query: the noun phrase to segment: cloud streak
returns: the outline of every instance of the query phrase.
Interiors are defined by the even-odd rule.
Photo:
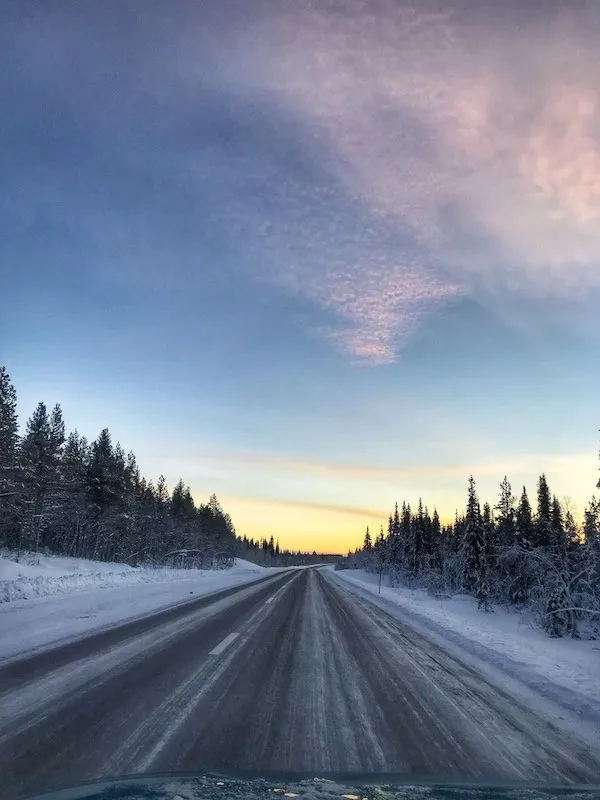
[[[235,495],[226,498],[241,504],[257,507],[264,507],[282,509],[286,512],[290,510],[320,513],[324,512],[336,515],[356,516],[362,518],[380,518],[386,516],[386,512],[381,509],[363,508],[355,506],[305,502],[297,500],[289,500],[266,497]]]
[[[211,464],[218,464],[226,469],[241,467],[246,470],[250,467],[255,471],[308,475],[315,478],[321,477],[339,481],[350,480],[382,482],[394,485],[407,479],[420,478],[433,479],[458,478],[464,482],[469,474],[484,477],[497,477],[499,482],[504,474],[530,474],[536,477],[543,471],[558,475],[594,475],[595,453],[586,451],[561,454],[549,453],[528,453],[508,456],[502,460],[474,460],[470,463],[424,464],[406,461],[393,464],[347,463],[294,459],[267,454],[259,455],[240,453],[216,453],[206,458]]]

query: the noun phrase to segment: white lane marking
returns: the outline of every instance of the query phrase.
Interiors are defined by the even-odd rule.
[[[239,632],[233,632],[224,638],[214,649],[209,652],[209,655],[219,655],[239,636]]]
[[[146,772],[154,764],[156,759],[173,737],[194,711],[200,701],[215,683],[229,668],[236,656],[235,650],[230,650],[212,671],[209,665],[215,662],[204,662],[201,667],[161,704],[155,708],[144,727],[139,726],[130,738],[132,744],[127,745],[134,755],[127,754],[125,748],[121,747],[118,754],[110,760],[110,774],[123,773],[128,769],[135,772]],[[257,630],[264,618],[263,606],[259,606],[247,622],[243,643]],[[147,730],[162,730],[161,736],[149,753]],[[299,569],[284,586],[283,590],[290,586],[301,574]],[[143,749],[147,754],[139,761],[138,755]],[[130,769],[132,765],[136,765],[134,769]],[[279,590],[274,596],[278,596]]]
[[[270,597],[265,601],[264,605],[270,604],[281,596],[291,585],[294,581],[298,579],[300,573],[296,572],[289,581],[288,581]]]

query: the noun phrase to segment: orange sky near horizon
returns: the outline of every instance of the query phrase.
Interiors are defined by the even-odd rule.
[[[363,465],[316,463],[230,454],[217,459],[212,456],[205,466],[220,464],[211,481],[223,507],[232,518],[238,534],[256,538],[274,536],[283,548],[343,554],[361,545],[366,525],[376,534],[384,526],[396,500],[400,504],[405,500],[416,506],[420,496],[431,512],[436,507],[443,522],[452,522],[456,509],[463,511],[466,500],[467,480],[472,471],[476,481],[481,502],[495,503],[502,478],[507,475],[517,496],[525,485],[534,508],[537,477],[545,471],[552,492],[561,500],[568,499],[578,519],[593,495],[597,469],[597,453],[593,452],[554,456],[541,454],[518,458],[509,463],[485,462],[468,467],[464,465],[422,466],[408,464],[383,467]],[[231,486],[246,490],[239,493],[226,492]],[[198,503],[206,498],[194,491]],[[219,492],[219,483],[225,491]]]

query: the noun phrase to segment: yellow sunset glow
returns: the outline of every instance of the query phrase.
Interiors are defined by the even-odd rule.
[[[415,508],[420,497],[431,512],[436,507],[442,522],[452,522],[456,511],[464,509],[468,476],[474,474],[481,503],[495,504],[501,481],[506,474],[517,497],[525,484],[534,507],[537,480],[542,471],[546,474],[551,490],[561,500],[567,499],[576,518],[580,518],[593,492],[596,469],[596,454],[590,452],[558,455],[532,454],[505,460],[492,460],[469,464],[423,465],[404,463],[385,466],[304,461],[264,456],[253,459],[245,455],[227,454],[217,458],[224,481],[240,489],[239,493],[217,492],[224,508],[232,517],[238,534],[254,538],[273,537],[285,548],[343,554],[361,544],[366,526],[376,535],[396,503],[408,502]],[[196,492],[198,501],[204,499]]]

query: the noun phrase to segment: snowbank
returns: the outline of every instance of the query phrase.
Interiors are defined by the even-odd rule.
[[[597,724],[600,720],[600,642],[549,638],[524,615],[497,607],[492,614],[478,610],[476,601],[471,596],[461,595],[439,598],[428,595],[427,590],[383,587],[378,595],[378,576],[362,570],[343,570],[334,573],[336,577],[370,600],[375,602],[397,617],[405,620],[424,633],[443,640],[443,644],[458,647],[462,656],[470,656],[501,670],[505,674],[587,720]]]
[[[131,567],[125,564],[95,561],[57,556],[23,554],[17,563],[8,553],[0,557],[0,603],[85,591],[93,588],[110,587],[177,581],[201,581],[214,574],[245,575],[249,578],[256,573],[265,572],[263,568],[242,559],[236,559],[234,566],[224,570],[182,570],[166,568]]]

